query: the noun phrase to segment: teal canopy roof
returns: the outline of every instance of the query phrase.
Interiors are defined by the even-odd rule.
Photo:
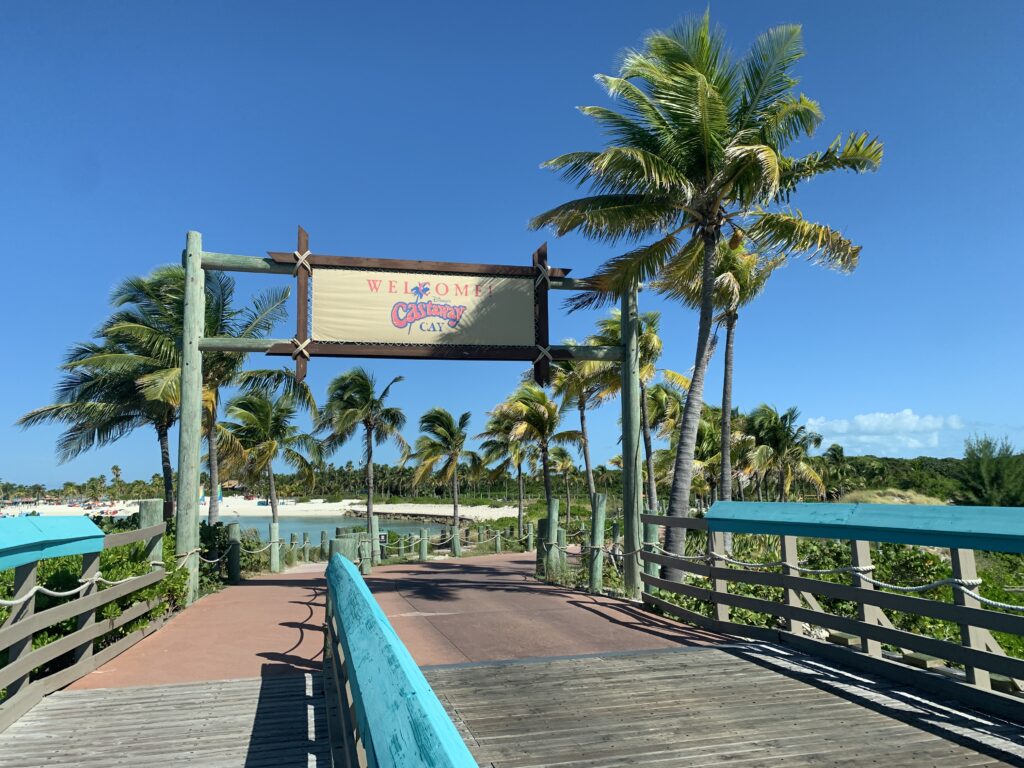
[[[1024,553],[1024,509],[1012,507],[948,506],[818,503],[716,502],[707,513],[709,530],[722,532],[775,534],[837,539],[849,539],[1007,552]]]
[[[102,551],[104,542],[104,533],[88,517],[52,517],[31,516],[27,517],[0,518],[0,571],[9,569],[41,559]]]

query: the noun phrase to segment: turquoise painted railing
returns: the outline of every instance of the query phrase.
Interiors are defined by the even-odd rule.
[[[1004,603],[993,598],[976,572],[975,550],[1024,553],[1024,508],[802,503],[717,502],[703,519],[642,515],[645,525],[706,532],[707,549],[681,557],[660,548],[661,535],[651,535],[640,557],[645,561],[643,602],[676,617],[718,631],[786,643],[972,703],[984,708],[1024,718],[1024,659],[1007,655],[993,633],[1005,633],[1024,637],[1024,599]],[[928,583],[910,577],[900,584],[885,583],[875,571],[873,542],[948,548],[951,576]],[[799,537],[848,541],[849,562],[817,571],[798,558]],[[728,547],[728,536],[769,535],[760,545],[775,543],[777,554],[761,562],[743,562]],[[899,613],[949,623],[944,631],[932,636],[893,625]],[[771,621],[735,621],[735,609],[771,617]],[[827,608],[855,603],[855,616],[844,610]]]
[[[329,701],[329,721],[335,766],[382,768],[477,768],[477,764],[429,684],[392,627],[354,564],[338,553],[331,558],[326,574],[328,589],[325,648],[325,675]]]

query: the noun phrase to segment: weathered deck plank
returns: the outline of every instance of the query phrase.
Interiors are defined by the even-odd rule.
[[[50,696],[0,736],[0,768],[45,768],[52,765],[73,768],[127,768],[141,765],[198,766],[213,768],[323,768],[330,765],[323,687],[319,673],[277,675],[261,678],[128,688],[66,691]]]
[[[584,658],[429,668],[426,674],[482,766],[498,768],[584,768],[639,765],[696,766],[738,765],[747,768],[766,765],[849,767],[923,765],[950,766],[1024,765],[1024,726],[962,710],[952,703],[932,701],[908,689],[829,666],[820,661],[771,646],[753,644],[726,648],[687,649],[674,653],[641,653]]]

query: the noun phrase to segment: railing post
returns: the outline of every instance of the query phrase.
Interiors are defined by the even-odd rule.
[[[534,549],[534,525],[532,522],[527,524],[526,541],[526,551],[530,551]]]
[[[418,558],[419,562],[426,562],[428,559],[428,547],[429,543],[428,536],[428,532],[426,528],[420,528],[420,538],[418,544]]]
[[[659,525],[651,523],[643,523],[643,554],[654,554],[659,544]],[[645,558],[643,566],[644,574],[655,577],[659,576],[660,568],[659,564],[649,558]],[[644,591],[649,593],[654,589],[645,583],[644,586]]]
[[[334,554],[341,554],[342,545],[342,541],[340,537],[336,537],[329,540],[328,556],[328,560],[333,559]]]
[[[328,532],[323,529],[320,533],[320,541],[319,560],[324,561],[328,560],[330,555]]]
[[[592,517],[589,564],[590,568],[589,589],[592,594],[601,594],[603,590],[603,573],[604,539],[606,504],[606,495],[602,493],[594,493],[592,500]]]
[[[13,599],[18,599],[29,593],[37,584],[37,561],[16,567],[14,571]],[[35,608],[35,594],[26,601],[18,606],[12,606],[10,615],[4,625],[8,626],[26,620],[34,614]],[[33,650],[33,633],[23,639],[11,644],[8,649],[8,664],[13,664]],[[7,687],[7,701],[29,682],[31,674],[27,674],[11,682]]]
[[[713,577],[711,581],[714,600],[714,618],[719,621],[728,622],[731,618],[731,610],[729,605],[720,602],[716,597],[720,594],[728,594],[728,580]],[[707,540],[708,554],[725,555],[725,537],[723,533],[709,530]],[[711,568],[726,568],[727,566],[724,562],[716,558],[708,558]]]
[[[860,540],[852,540],[851,545],[852,563],[854,567],[867,568],[872,565],[869,542]],[[858,604],[858,613],[860,622],[870,626],[880,624],[876,617],[881,610],[874,606],[866,605],[862,600]],[[881,643],[876,640],[871,640],[866,635],[861,637],[861,649],[866,655],[881,658]],[[861,573],[852,573],[853,585],[862,589],[873,591],[874,585],[863,579]]]
[[[289,568],[296,565],[298,557],[299,538],[297,533],[290,534],[289,548],[286,557],[286,562]]]
[[[477,524],[477,543],[479,544],[483,542],[485,537],[485,527],[481,524]]]
[[[279,536],[279,523],[272,521],[269,525],[269,536],[270,546],[269,550],[270,556],[270,570],[273,574],[281,572],[281,552]]]
[[[461,528],[455,525],[451,543],[452,548],[451,553],[453,557],[461,557]]]
[[[781,537],[781,558],[785,563],[798,564],[797,543],[797,537],[785,535]],[[787,586],[784,591],[786,606],[800,608],[801,602],[798,591]],[[792,633],[801,634],[798,630],[798,622],[791,618],[786,618],[786,626],[788,631]],[[783,572],[785,576],[799,577],[799,570],[784,565]]]
[[[358,547],[359,559],[359,571],[363,576],[371,574],[372,569],[372,552],[375,547],[375,543],[365,538],[360,540]]]
[[[311,546],[310,537],[308,532],[303,532],[302,551],[303,562],[306,563],[310,562],[310,552]]]
[[[502,553],[502,533],[501,529],[497,529],[495,533],[495,553]]]
[[[974,549],[952,548],[951,554],[953,577],[957,579],[972,580],[977,578],[977,574]],[[983,651],[987,650],[983,632],[969,623],[960,623],[961,644],[967,647]],[[991,688],[990,671],[966,665],[965,670],[967,682],[986,690]],[[971,608],[979,608],[981,603],[954,586],[953,590],[954,604]]]
[[[232,522],[227,525],[228,532],[229,546],[227,559],[228,563],[228,579],[230,583],[237,584],[241,579],[240,554],[241,556],[241,537],[240,524],[236,522]]]
[[[373,566],[379,565],[381,561],[381,549],[379,543],[379,519],[377,515],[372,515],[370,521],[370,529],[369,533],[371,541],[371,562]]]
[[[406,551],[406,537],[403,533],[403,535],[399,535],[397,542],[397,553],[400,558],[404,558]]]
[[[91,552],[83,554],[83,565],[81,575],[83,581],[91,579],[100,573],[100,552]],[[94,640],[89,640],[76,648],[73,655],[75,663],[92,656],[94,648]],[[94,623],[96,616],[96,609],[90,609],[78,615],[76,622],[76,629],[81,630]],[[93,582],[84,588],[77,599],[83,598],[93,594],[98,591],[98,584]]]
[[[556,579],[560,571],[560,564],[559,551],[557,547],[559,500],[553,498],[548,500],[547,507],[548,511],[547,518],[546,537],[544,545],[545,552],[543,560],[544,565],[545,579],[549,581]]]
[[[158,525],[163,521],[163,499],[147,499],[139,501],[139,525],[140,529]],[[163,535],[152,538],[146,545],[145,556],[148,563],[163,563]]]
[[[548,549],[547,540],[548,542],[548,519],[540,519],[537,523],[536,557],[535,566],[535,574],[539,576],[544,572],[545,560]]]

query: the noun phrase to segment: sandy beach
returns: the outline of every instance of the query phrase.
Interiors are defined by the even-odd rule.
[[[358,500],[345,500],[341,502],[331,502],[316,499],[299,504],[283,500],[279,505],[279,517],[354,517],[365,513],[365,502]],[[24,505],[17,507],[6,507],[2,511],[8,514],[16,514],[33,510],[44,516],[68,516],[108,514],[111,509],[116,514],[129,514],[137,511],[137,502],[123,501],[114,503],[103,508],[86,511],[80,506],[53,504]],[[412,518],[434,517],[449,518],[452,514],[452,504],[392,504],[374,503],[374,512],[383,515],[406,516]],[[271,518],[270,505],[260,505],[257,500],[249,500],[239,497],[227,497],[221,503],[220,512],[223,522],[229,522],[233,516]],[[494,507],[460,505],[460,517],[475,521],[484,521],[517,515],[517,506]],[[200,507],[200,518],[205,517],[208,505],[204,502]]]

